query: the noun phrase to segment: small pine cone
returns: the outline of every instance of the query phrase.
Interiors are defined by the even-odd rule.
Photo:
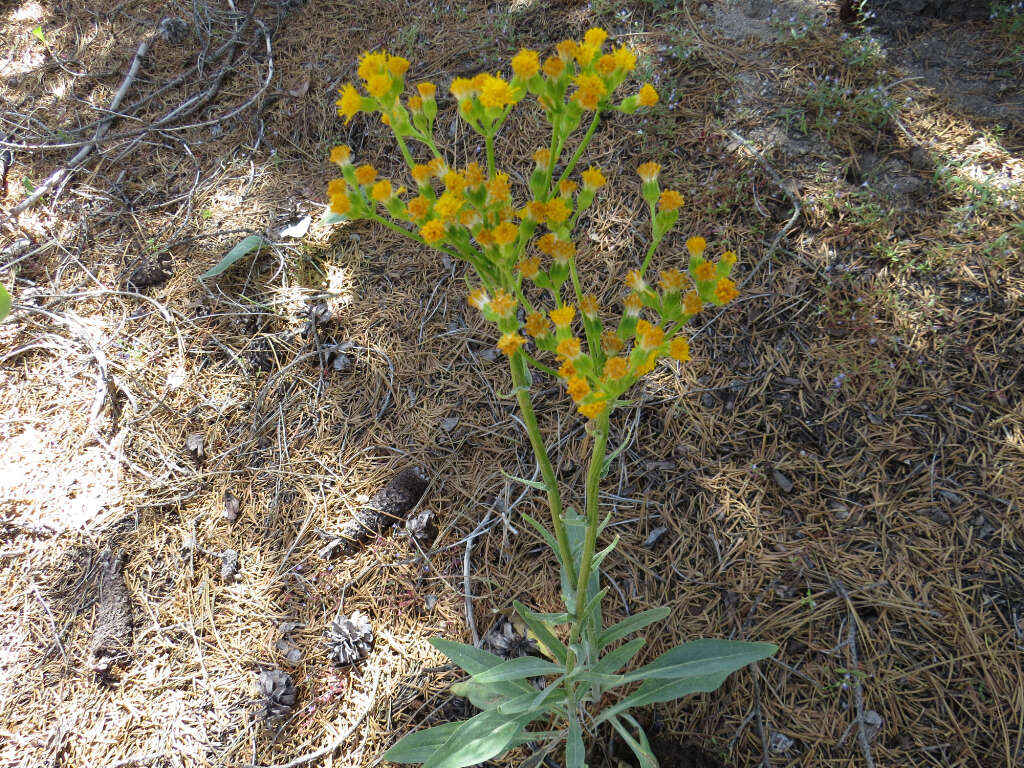
[[[289,674],[281,670],[274,669],[260,672],[258,687],[263,698],[263,706],[257,715],[261,718],[268,721],[278,719],[287,716],[296,703],[297,697],[297,691]]]
[[[519,657],[538,653],[537,644],[528,636],[517,631],[513,624],[506,617],[501,617],[498,621],[484,636],[483,643],[486,648],[505,659],[513,659]]]
[[[350,617],[342,617],[334,621],[330,630],[327,634],[330,658],[340,666],[352,664],[366,657],[372,648],[373,642],[373,634],[372,627],[367,617],[359,611],[355,611]]]

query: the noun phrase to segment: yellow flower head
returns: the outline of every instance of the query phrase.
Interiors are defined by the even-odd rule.
[[[530,335],[536,337],[540,337],[548,334],[550,330],[549,320],[540,312],[534,312],[527,315],[524,330]]]
[[[590,294],[585,294],[580,300],[580,309],[583,314],[591,318],[596,317],[599,311],[599,305],[596,297]]]
[[[437,214],[446,222],[453,221],[464,203],[464,200],[461,195],[448,191],[446,191],[438,200],[435,204],[434,209]]]
[[[590,393],[590,387],[586,379],[579,376],[571,376],[567,382],[567,387],[568,393],[573,400],[578,403]]]
[[[371,77],[366,83],[367,90],[370,95],[378,99],[383,98],[391,88],[393,80],[388,74],[379,74]]]
[[[629,293],[624,300],[624,312],[629,316],[638,316],[643,307],[643,302],[640,296],[635,293]]]
[[[481,229],[475,236],[478,243],[483,247],[490,247],[494,245],[494,238],[491,230],[485,229]]]
[[[447,191],[460,196],[465,184],[465,180],[463,176],[454,170],[449,170],[444,176],[443,181]]]
[[[572,305],[567,305],[550,311],[549,316],[557,328],[564,328],[569,326],[575,315],[575,309]]]
[[[571,209],[562,198],[555,198],[545,203],[545,212],[547,220],[556,224],[565,222],[571,214]]]
[[[466,208],[460,212],[458,219],[461,224],[468,229],[472,230],[482,224],[482,219],[478,211],[472,208]]]
[[[696,291],[691,290],[684,295],[683,300],[683,310],[686,315],[697,315],[702,309],[703,303]]]
[[[551,56],[546,59],[543,65],[543,71],[549,78],[556,79],[561,76],[565,69],[565,64],[563,60],[555,56]]]
[[[593,401],[579,406],[578,410],[580,414],[589,419],[595,419],[599,416],[606,410],[607,404],[604,399],[596,399]]]
[[[652,107],[658,103],[660,97],[655,88],[650,83],[646,83],[641,88],[637,97],[637,103],[645,107]]]
[[[382,114],[380,118],[382,124],[389,126],[391,125],[391,117],[386,114]]]
[[[537,201],[530,201],[525,208],[525,215],[521,218],[531,218],[534,220],[539,222],[545,220],[547,213],[546,203],[542,203]]]
[[[533,279],[539,274],[540,268],[540,259],[536,256],[523,258],[516,266],[524,278]]]
[[[624,343],[613,330],[605,330],[601,336],[601,346],[606,355],[614,355],[621,351],[624,347]]]
[[[490,201],[498,201],[509,200],[511,196],[511,191],[509,183],[509,176],[505,173],[499,172],[495,177],[488,181],[487,186]]]
[[[640,342],[640,346],[645,349],[653,349],[659,347],[664,341],[664,330],[660,327],[655,325],[646,327],[642,333],[639,332],[639,323],[638,326],[638,334]]]
[[[608,35],[607,31],[598,27],[593,27],[595,28],[588,29],[584,36],[584,42],[589,45],[599,48],[602,46]]]
[[[407,206],[407,210],[411,219],[417,221],[425,217],[429,210],[430,201],[426,198],[422,196],[418,196],[410,200]]]
[[[642,376],[654,370],[658,357],[658,351],[651,351],[645,362],[638,366],[636,371],[637,375]]]
[[[729,250],[722,254],[721,261],[723,263],[730,267],[735,264],[737,259],[737,255],[733,251]]]
[[[559,182],[559,192],[562,197],[570,197],[576,192],[578,185],[576,182],[568,179],[564,179]]]
[[[634,52],[625,47],[618,47],[613,53],[616,63],[617,68],[623,69],[627,72],[631,72],[635,69],[637,58]]]
[[[533,154],[533,158],[538,169],[546,169],[550,161],[550,150],[547,148],[543,148],[536,150]]]
[[[734,282],[726,277],[721,277],[716,285],[715,291],[715,295],[718,300],[723,303],[727,303],[738,297],[739,293]]]
[[[625,281],[627,286],[632,290],[638,292],[642,292],[648,289],[648,285],[640,274],[639,270],[633,269],[628,272]]]
[[[408,98],[407,103],[409,110],[415,114],[419,114],[422,110],[422,98],[416,95],[413,95]]]
[[[385,179],[375,184],[371,191],[371,197],[378,202],[384,203],[391,199],[394,195],[392,185],[389,180]]]
[[[377,171],[371,164],[365,164],[355,169],[356,180],[361,185],[367,185],[373,182],[377,176]]]
[[[617,380],[622,378],[627,375],[629,367],[627,360],[621,357],[612,357],[605,362],[604,369],[604,376],[609,380]]]
[[[612,54],[603,54],[598,60],[595,66],[595,70],[603,77],[608,77],[613,74],[617,67],[616,57]]]
[[[454,79],[450,87],[450,91],[457,101],[461,102],[473,96],[475,91],[472,81],[466,78],[459,77]]]
[[[669,269],[662,272],[659,283],[660,287],[667,293],[678,293],[682,288],[685,281],[683,273],[677,269]]]
[[[361,58],[358,70],[358,75],[364,80],[368,80],[373,76],[384,72],[387,61],[387,55],[383,52],[370,53],[366,51]]]
[[[575,244],[571,241],[556,240],[552,249],[551,255],[555,261],[563,264],[569,261],[575,255],[576,251]]]
[[[526,80],[531,78],[538,73],[540,66],[539,55],[537,51],[528,49],[521,49],[512,59],[511,63],[512,69],[516,77]]]
[[[483,184],[485,180],[485,176],[483,170],[478,163],[474,161],[469,164],[466,168],[463,175],[465,186],[472,188],[476,188]]]
[[[580,339],[576,337],[570,337],[559,342],[556,348],[556,354],[561,358],[572,360],[579,358],[582,355]]]
[[[341,192],[330,197],[330,211],[335,214],[346,215],[351,208],[351,202],[347,194]]]
[[[665,211],[672,211],[677,210],[684,205],[684,198],[680,193],[674,190],[666,189],[661,192],[658,202],[659,209]]]
[[[587,67],[599,51],[599,47],[584,43],[577,46],[573,55],[581,68]]]
[[[487,108],[500,108],[515,103],[515,96],[510,84],[501,78],[488,75],[481,85],[479,99],[481,104]]]
[[[549,255],[553,254],[557,237],[552,233],[547,233],[539,238],[537,241],[537,248],[543,253]]]
[[[570,40],[566,40],[559,43],[556,47],[556,51],[558,56],[563,62],[567,62],[572,59],[575,55],[577,47],[577,42]]]
[[[496,345],[501,352],[510,357],[515,353],[518,348],[525,344],[526,340],[521,336],[515,333],[504,333]]]
[[[496,244],[500,246],[514,243],[518,237],[519,231],[518,227],[514,224],[508,221],[504,221],[497,226],[493,231],[494,240]]]
[[[330,162],[344,167],[351,164],[351,148],[346,145],[339,145],[332,148],[330,155]]]
[[[653,162],[647,162],[638,167],[637,172],[640,176],[643,182],[650,182],[656,180],[662,167],[657,163]]]
[[[361,109],[362,97],[352,84],[347,84],[339,90],[341,98],[336,101],[339,116],[346,117],[346,125]]]
[[[669,351],[670,356],[680,362],[687,362],[691,359],[688,341],[684,336],[678,336],[671,341]]]
[[[344,178],[337,178],[329,180],[327,188],[328,196],[333,196],[345,192],[347,188],[347,184]]]
[[[706,248],[706,240],[702,237],[696,236],[689,238],[686,242],[686,247],[691,256],[696,257],[701,256]]]
[[[607,93],[607,89],[602,78],[596,75],[590,74],[579,74],[574,81],[578,89],[572,97],[577,100],[584,109],[592,111],[596,110],[600,99]]]
[[[595,166],[591,166],[581,174],[585,189],[596,189],[601,187],[606,184],[606,179],[600,169]]]
[[[481,311],[486,307],[490,300],[488,295],[485,289],[481,287],[471,292],[467,299],[469,305]]]
[[[435,98],[437,87],[434,83],[428,82],[423,82],[416,85],[419,96],[425,100],[429,100]]]
[[[406,73],[410,66],[410,62],[406,59],[402,57],[389,55],[387,59],[387,66],[388,70],[393,77],[402,77]]]
[[[411,170],[411,174],[417,186],[424,186],[428,184],[434,173],[430,166],[421,164],[415,164]]]
[[[423,225],[420,229],[420,234],[426,243],[431,244],[437,243],[443,239],[445,234],[444,225],[440,220],[434,219]]]
[[[694,275],[697,280],[701,282],[707,282],[715,279],[716,273],[715,265],[708,261],[701,261],[696,267],[694,271]]]
[[[500,317],[508,318],[512,316],[517,308],[518,302],[505,291],[499,290],[490,302],[489,309]]]
[[[574,375],[576,375],[576,368],[571,360],[566,359],[559,368],[558,373],[563,379],[568,379]]]
[[[436,157],[427,164],[436,178],[443,178],[448,172],[449,168],[445,160],[441,157]]]

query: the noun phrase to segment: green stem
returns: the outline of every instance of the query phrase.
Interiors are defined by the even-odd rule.
[[[654,252],[660,243],[660,239],[651,243],[648,249],[644,260],[640,269],[640,276],[643,277],[648,267]]]
[[[530,398],[527,359],[522,351],[517,351],[510,361],[511,372],[520,409],[535,457],[538,462],[546,488],[555,536],[561,558],[569,575],[570,582],[574,582],[576,575],[572,569],[573,560],[566,530],[562,518],[562,504],[553,467],[547,453]],[[572,583],[573,588],[576,589],[576,583]]]
[[[494,140],[494,134],[488,131],[485,135],[486,155],[487,155],[488,175],[490,178],[494,178],[496,166],[495,163]]]
[[[601,476],[607,445],[609,422],[609,416],[607,408],[594,422],[594,444],[587,475],[585,489],[586,529],[580,564],[580,572],[577,579],[577,598],[575,615],[576,619],[572,628],[572,636],[570,642],[576,642],[582,627],[581,618],[585,607],[590,597],[587,585],[590,577],[599,524],[598,509],[598,498]]]
[[[600,121],[600,110],[596,110],[590,125],[584,137],[574,153],[569,163],[559,178],[559,183],[568,177],[574,169],[576,164],[588,145]],[[554,184],[556,189],[559,184]]]
[[[395,137],[408,167],[411,169],[415,164],[410,152],[403,138],[398,133],[394,133]]]

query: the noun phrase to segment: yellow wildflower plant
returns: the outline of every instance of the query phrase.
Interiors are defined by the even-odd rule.
[[[479,728],[501,734],[483,747],[477,738],[467,747],[453,730],[403,739],[382,756],[385,761],[454,765],[479,764],[499,755],[511,744],[531,740],[527,724],[545,718],[547,733],[567,734],[575,748],[565,750],[567,768],[583,766],[582,722],[600,724],[600,708],[613,700],[623,717],[632,695],[611,691],[612,685],[645,678],[615,675],[619,667],[591,674],[609,643],[600,646],[598,530],[598,489],[605,470],[611,417],[637,382],[664,361],[671,366],[691,360],[685,324],[707,304],[722,306],[738,298],[738,287],[730,275],[738,259],[731,250],[711,260],[703,237],[689,238],[682,260],[670,260],[655,281],[648,273],[656,249],[677,222],[685,200],[679,191],[660,188],[661,166],[649,161],[637,167],[651,235],[643,261],[630,265],[621,311],[603,308],[584,290],[602,281],[584,268],[593,262],[575,228],[609,180],[599,167],[580,165],[603,115],[610,111],[628,114],[658,106],[661,97],[651,83],[625,84],[637,67],[637,55],[627,47],[609,45],[606,29],[587,29],[582,40],[564,40],[551,53],[521,48],[502,69],[453,79],[449,87],[453,113],[483,140],[479,162],[447,155],[434,138],[438,108],[437,85],[426,81],[407,87],[410,61],[385,51],[366,52],[359,58],[356,83],[342,84],[335,107],[346,124],[365,113],[389,127],[406,166],[401,175],[415,184],[409,195],[399,180],[367,163],[357,164],[349,146],[334,146],[329,155],[343,177],[328,181],[327,223],[369,220],[470,265],[476,274],[467,301],[493,330],[496,346],[508,362],[515,397],[539,466],[551,513],[553,533],[529,517],[555,550],[562,568],[565,633],[543,616],[516,607],[533,631],[542,635],[552,660],[540,672],[560,694],[541,702],[525,678],[493,689],[484,672],[502,660],[482,662],[481,650],[452,643],[437,646],[457,663],[468,660],[472,677],[460,690],[484,707]],[[568,406],[586,418],[593,453],[587,474],[584,515],[563,508],[557,480],[533,409],[531,368],[561,380]],[[514,184],[521,157],[503,169],[496,158],[496,139],[518,104],[530,96],[551,128],[549,145],[532,153],[533,166],[523,190]],[[769,653],[765,644],[717,642],[729,647],[715,662],[723,675]],[[541,714],[525,720],[518,705],[497,711],[520,686]],[[634,742],[642,764],[649,765],[642,738]],[[628,726],[614,718],[612,722],[624,735]],[[699,648],[685,658],[701,660]]]

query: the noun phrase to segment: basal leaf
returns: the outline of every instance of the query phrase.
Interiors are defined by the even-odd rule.
[[[593,672],[606,675],[614,674],[627,665],[645,644],[645,638],[635,638],[600,658],[593,668]]]
[[[239,242],[229,251],[224,256],[216,265],[206,272],[200,275],[200,279],[205,279],[217,276],[224,272],[240,259],[249,254],[260,249],[266,242],[263,237],[256,235],[250,235]]]
[[[4,285],[0,282],[0,320],[1,320],[8,316],[11,310],[12,304],[12,298]]]
[[[561,664],[565,664],[567,656],[567,650],[564,644],[553,633],[549,627],[539,615],[532,612],[518,601],[514,601],[513,605],[535,636],[537,641],[549,652],[551,656]]]
[[[571,717],[569,724],[565,755],[566,763],[566,768],[586,768],[585,757],[585,749],[582,736],[582,729],[577,717]]]
[[[462,768],[486,761],[505,752],[522,729],[524,724],[520,719],[510,718],[494,710],[488,710],[464,722],[441,744],[424,764],[424,768]]]
[[[473,680],[480,683],[487,683],[524,680],[525,678],[558,674],[565,672],[565,667],[536,657],[526,656],[506,661],[498,665],[474,675]]]
[[[696,640],[673,648],[654,661],[627,676],[628,681],[666,679],[676,680],[730,673],[776,652],[778,647],[774,644],[710,639]]]
[[[428,728],[407,735],[382,754],[381,759],[397,763],[423,763],[462,726],[463,722],[454,722]]]
[[[602,649],[634,632],[638,631],[652,623],[665,619],[670,613],[670,609],[666,607],[661,607],[640,612],[621,621],[604,631],[599,638],[599,645]]]

